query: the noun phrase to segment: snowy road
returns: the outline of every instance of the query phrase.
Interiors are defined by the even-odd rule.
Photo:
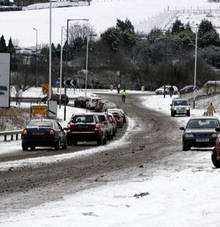
[[[118,146],[108,150],[89,154],[83,156],[37,168],[38,169],[27,168],[5,172],[0,172],[1,195],[0,226],[87,226],[192,226],[217,226],[220,220],[218,209],[219,191],[218,176],[219,170],[214,169],[211,163],[209,151],[197,151],[181,152],[181,134],[178,128],[180,123],[184,123],[188,119],[179,117],[172,119],[168,116],[170,99],[163,100],[158,97],[144,96],[145,106],[161,112],[155,112],[140,105],[144,98],[133,94],[124,107],[130,118],[136,121],[126,136],[126,142],[122,147]],[[118,103],[117,97],[108,96]]]

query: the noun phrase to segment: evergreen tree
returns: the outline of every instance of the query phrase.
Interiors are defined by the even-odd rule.
[[[220,42],[219,35],[213,26],[211,22],[207,20],[203,20],[200,24],[199,26],[198,33],[198,43],[199,47],[206,47],[211,45],[218,46],[219,46]]]
[[[184,29],[184,25],[181,21],[177,19],[173,24],[171,32],[173,34],[177,34],[183,31]]]
[[[0,52],[4,52],[3,53],[7,52],[7,48],[4,36],[2,35],[0,39]]]
[[[11,54],[15,53],[15,49],[13,43],[12,44],[12,40],[10,37],[8,44],[8,48],[7,48],[9,53]]]

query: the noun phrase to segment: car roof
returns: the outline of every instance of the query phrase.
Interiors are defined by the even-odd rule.
[[[181,100],[185,101],[188,101],[188,99],[186,98],[173,98],[172,102],[173,101],[183,101]]]
[[[96,115],[96,113],[75,113],[77,114],[72,114],[72,117],[75,116],[90,115]]]
[[[55,119],[45,118],[33,118],[29,121],[43,121],[41,122],[46,121],[52,121],[50,122],[57,121]]]
[[[103,112],[99,113],[95,113],[95,115],[107,115],[107,113]]]
[[[202,119],[215,119],[219,120],[219,118],[214,116],[195,116],[193,117],[192,117],[188,120],[192,120],[197,119],[199,120]]]

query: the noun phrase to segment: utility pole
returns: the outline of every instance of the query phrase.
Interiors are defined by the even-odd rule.
[[[195,45],[195,57],[194,72],[194,82],[193,91],[194,89],[193,94],[193,108],[195,108],[196,102],[196,86],[197,82],[196,84],[197,76],[197,65],[198,49],[198,26],[196,29]]]
[[[38,44],[38,29],[37,28],[33,28],[33,29],[36,33],[36,42],[35,57],[35,88],[37,85],[37,58]]]
[[[52,80],[51,81],[52,73],[52,51],[51,47],[52,43],[52,0],[50,0],[49,15],[49,85],[48,87],[49,91],[49,95],[48,100],[52,99],[51,98],[52,88],[52,82],[51,84]]]
[[[59,94],[60,92],[59,97],[60,101],[59,104],[59,108],[61,108],[61,93],[62,85],[63,77],[62,79],[63,67],[63,31],[65,27],[63,25],[61,28],[61,43],[60,58],[60,89]]]
[[[67,46],[66,51],[66,71],[68,68],[68,53],[69,47],[68,49],[69,35],[69,23],[72,21],[87,21],[88,23],[89,19],[83,18],[84,19],[79,19],[73,18],[75,19],[67,19],[66,30],[66,44],[67,44],[66,48]],[[66,119],[66,104],[64,104],[64,122]],[[66,94],[67,90],[65,85],[64,90],[65,96],[66,98]]]

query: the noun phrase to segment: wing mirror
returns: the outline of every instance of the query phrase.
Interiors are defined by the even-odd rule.
[[[218,127],[216,128],[215,129],[216,132],[220,132],[220,127]]]
[[[183,127],[178,128],[181,130],[185,130],[185,128]]]

